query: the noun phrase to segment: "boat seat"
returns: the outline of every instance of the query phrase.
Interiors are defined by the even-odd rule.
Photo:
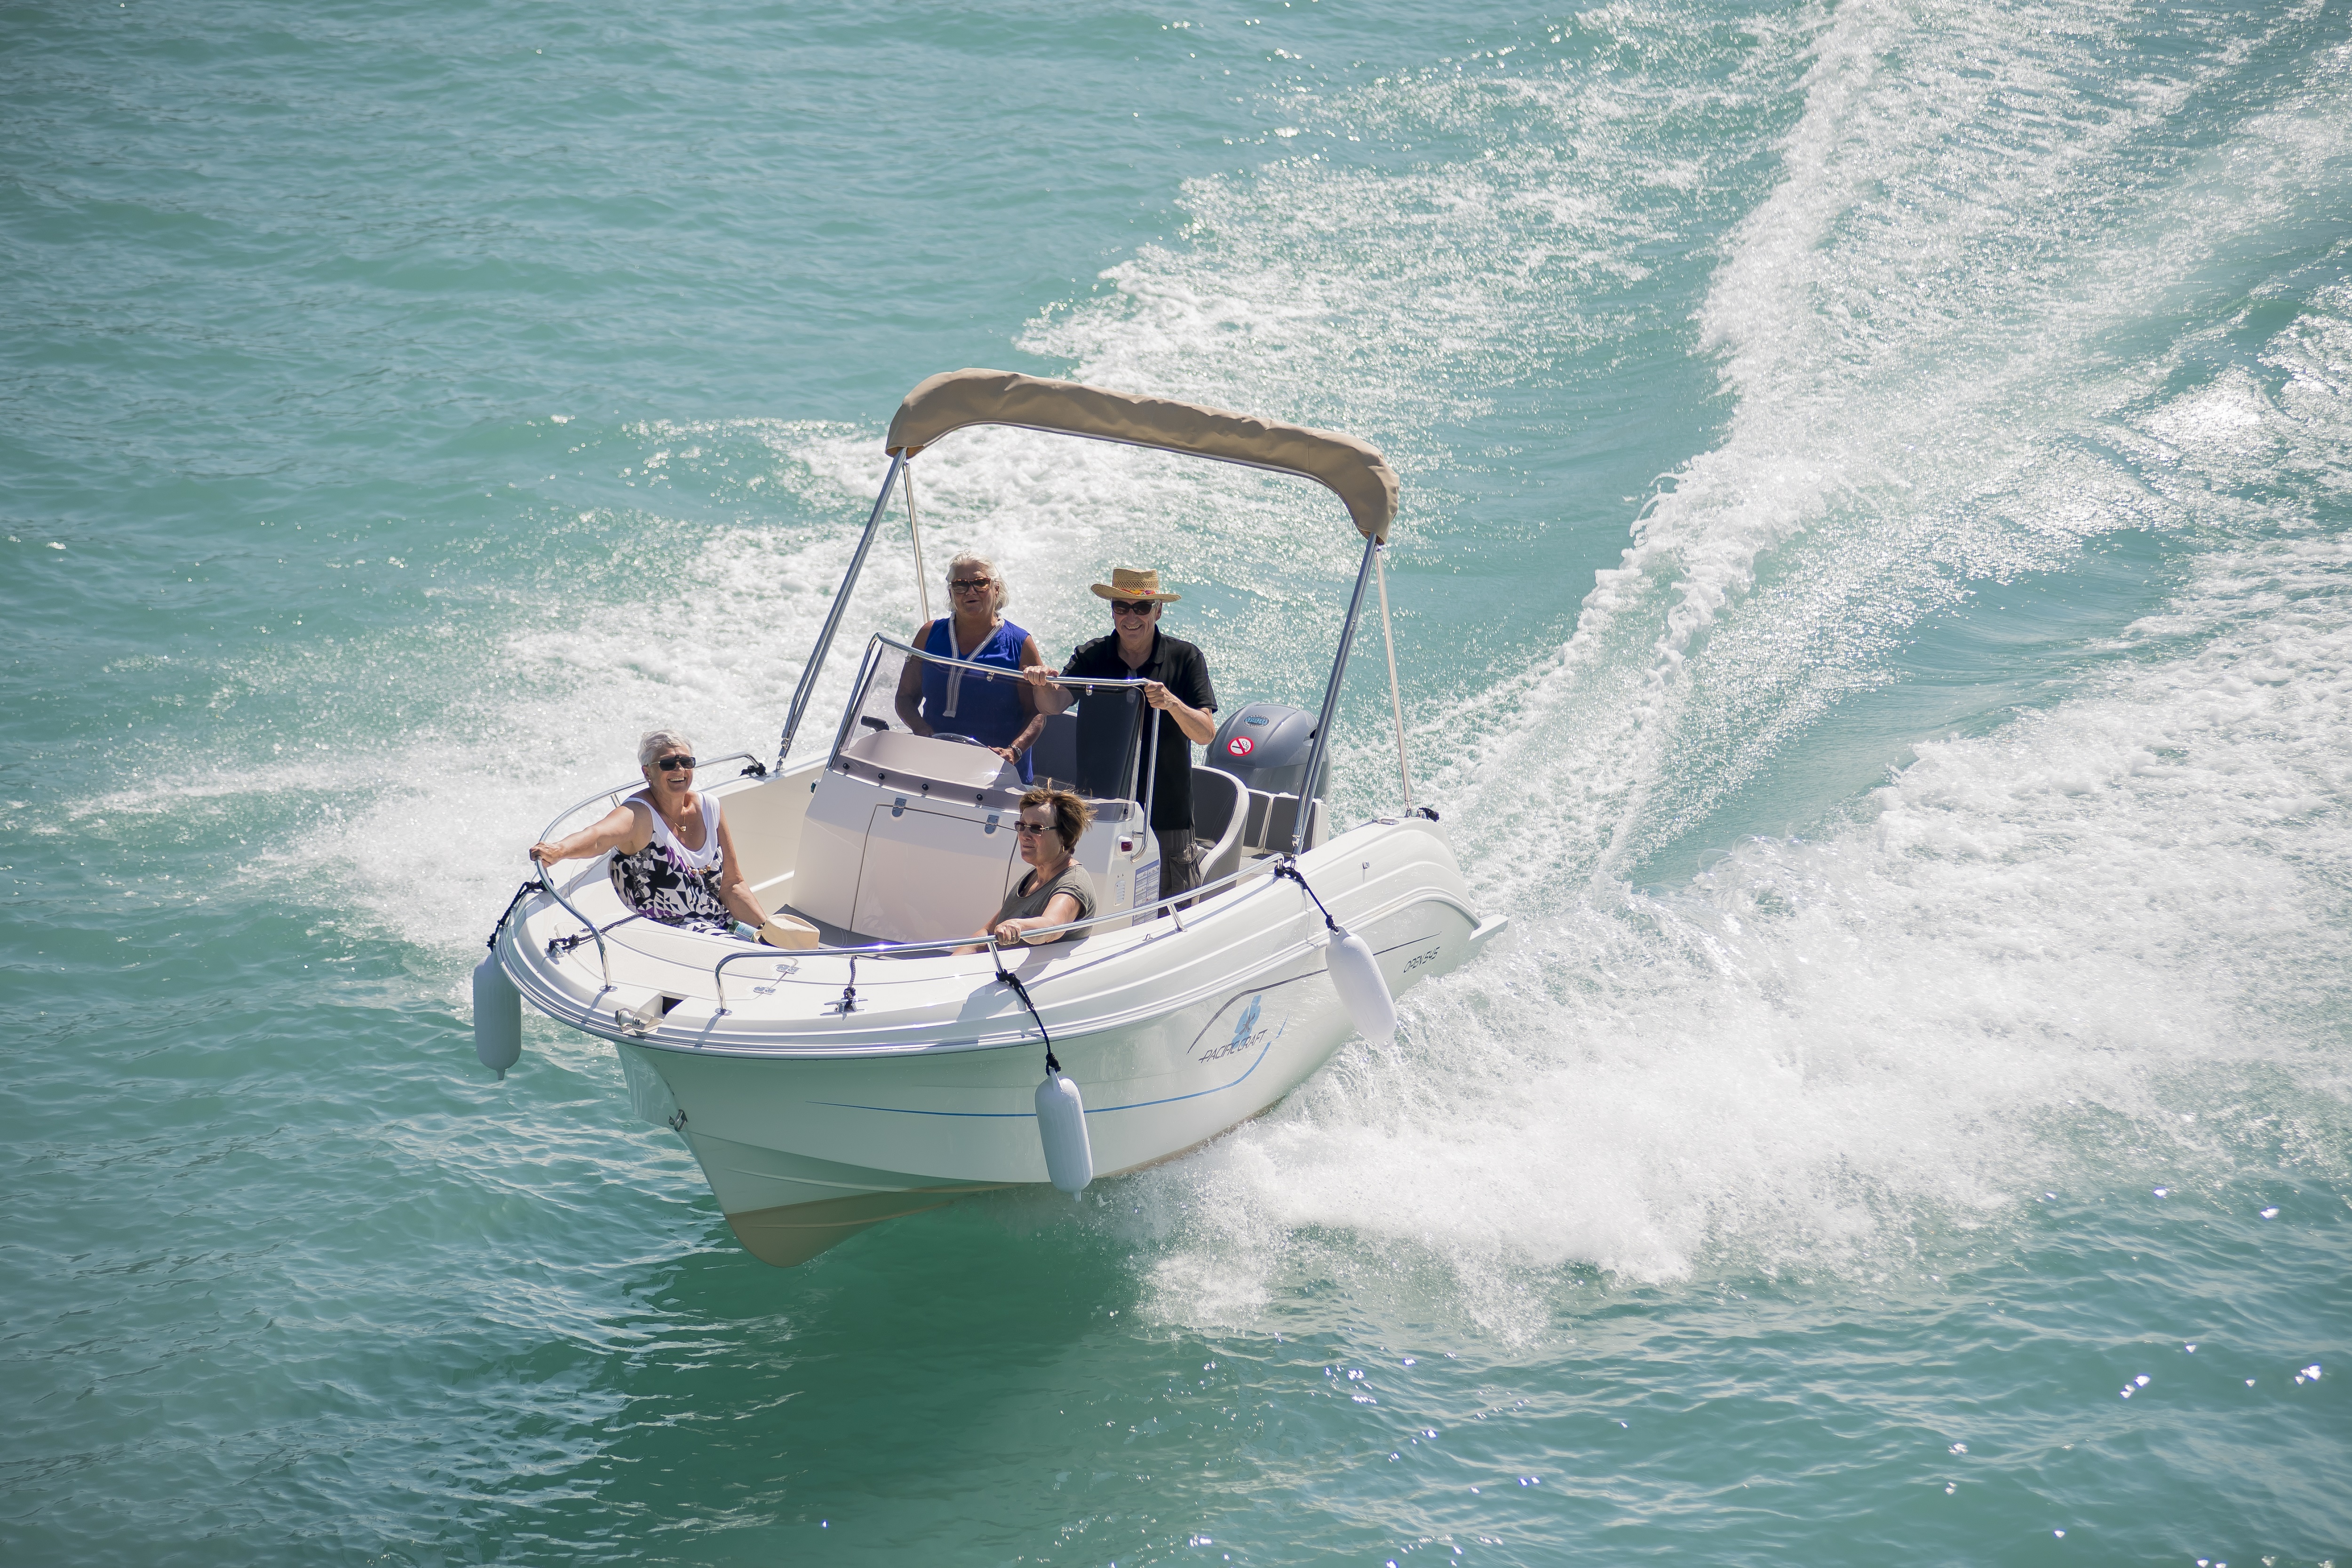
[[[1245,817],[1243,829],[1243,846],[1245,851],[1255,852],[1263,849],[1266,819],[1273,796],[1266,792],[1251,789],[1246,792]]]
[[[1244,835],[1250,815],[1250,792],[1237,776],[1213,768],[1195,767],[1192,774],[1195,837],[1204,848],[1200,868],[1200,880],[1207,883],[1238,869],[1244,848]]]
[[[1253,790],[1253,818],[1258,817],[1257,801],[1264,801],[1263,827],[1250,848],[1261,853],[1281,853],[1288,851],[1300,805],[1299,796],[1290,794],[1268,795]],[[1303,849],[1315,847],[1324,840],[1326,828],[1323,801],[1312,802]]]
[[[822,944],[829,946],[863,946],[883,940],[823,921],[787,903],[774,911],[777,915],[793,917],[815,927]]]

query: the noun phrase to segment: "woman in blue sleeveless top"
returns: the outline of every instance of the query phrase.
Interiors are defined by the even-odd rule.
[[[1045,717],[1036,710],[1033,689],[1019,674],[1024,666],[1043,664],[1042,651],[1030,633],[1001,616],[1007,589],[1002,574],[987,558],[960,554],[946,573],[952,616],[924,623],[910,640],[923,651],[1001,668],[1007,675],[996,677],[911,658],[902,673],[895,704],[898,716],[917,734],[950,733],[969,736],[1014,765],[1024,784],[1033,778],[1028,749],[1042,730]]]

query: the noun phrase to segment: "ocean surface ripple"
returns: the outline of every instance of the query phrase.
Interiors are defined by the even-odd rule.
[[[1342,0],[1155,13],[1034,7],[152,5],[13,10],[0,58],[0,819],[10,1223],[1,1252],[0,1557],[12,1563],[1500,1563],[1685,1556],[1725,1563],[2352,1563],[2352,10],[2341,3],[1654,4],[1546,15]],[[883,422],[922,375],[967,363],[1074,376],[1361,432],[1405,479],[1392,584],[1416,778],[1513,942],[1410,998],[1391,1046],[1355,1044],[1276,1111],[1181,1161],[1064,1199],[1004,1193],[871,1231],[788,1273],[743,1255],[677,1138],[635,1121],[612,1053],[540,1020],[503,1083],[472,1061],[466,975],[545,817],[622,773],[642,727],[680,724],[709,752],[768,749],[879,478]],[[1049,647],[1089,635],[1106,565],[1159,564],[1232,702],[1311,696],[1354,552],[1324,503],[1267,476],[998,430],[926,456],[922,498],[933,541],[993,553]],[[1369,812],[1395,793],[1382,667],[1357,659],[1338,737],[1340,804]],[[912,622],[911,567],[878,553],[855,618]]]

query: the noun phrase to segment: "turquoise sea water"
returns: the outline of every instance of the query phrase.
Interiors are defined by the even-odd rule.
[[[10,1022],[0,1264],[0,1558],[11,1563],[2352,1563],[2352,8],[2321,4],[1631,4],[1552,13],[1318,0],[1181,7],[129,4],[0,10],[1,995]],[[970,363],[1069,375],[1345,428],[1381,444],[1406,480],[1393,587],[1416,769],[1513,944],[1411,997],[1393,1048],[1353,1047],[1276,1112],[1183,1161],[1066,1199],[1004,1194],[870,1231],[792,1272],[741,1253],[677,1139],[635,1121],[612,1053],[540,1022],[503,1084],[472,1060],[464,980],[538,826],[667,720],[710,751],[767,748],[880,474],[883,423],[922,375]],[[1261,476],[1001,432],[942,444],[920,466],[931,541],[993,551],[1049,647],[1093,630],[1088,584],[1116,563],[1168,571],[1228,702],[1310,694],[1353,553],[1336,507]],[[1352,809],[1394,798],[1376,641],[1352,668],[1338,789]],[[912,620],[913,578],[889,553],[853,627]]]

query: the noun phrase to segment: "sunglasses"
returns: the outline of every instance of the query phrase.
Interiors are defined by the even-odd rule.
[[[1149,618],[1159,607],[1153,603],[1137,604],[1114,604],[1111,610],[1114,616],[1129,616],[1140,618]]]
[[[1017,822],[1013,829],[1017,835],[1036,836],[1055,830],[1053,823],[1034,824],[1024,821]]]
[[[698,760],[691,755],[673,754],[655,760],[654,765],[655,770],[665,773],[682,771],[691,772],[698,766]]]
[[[949,580],[949,587],[957,592],[970,592],[989,587],[993,585],[992,579],[983,578],[960,578]]]

